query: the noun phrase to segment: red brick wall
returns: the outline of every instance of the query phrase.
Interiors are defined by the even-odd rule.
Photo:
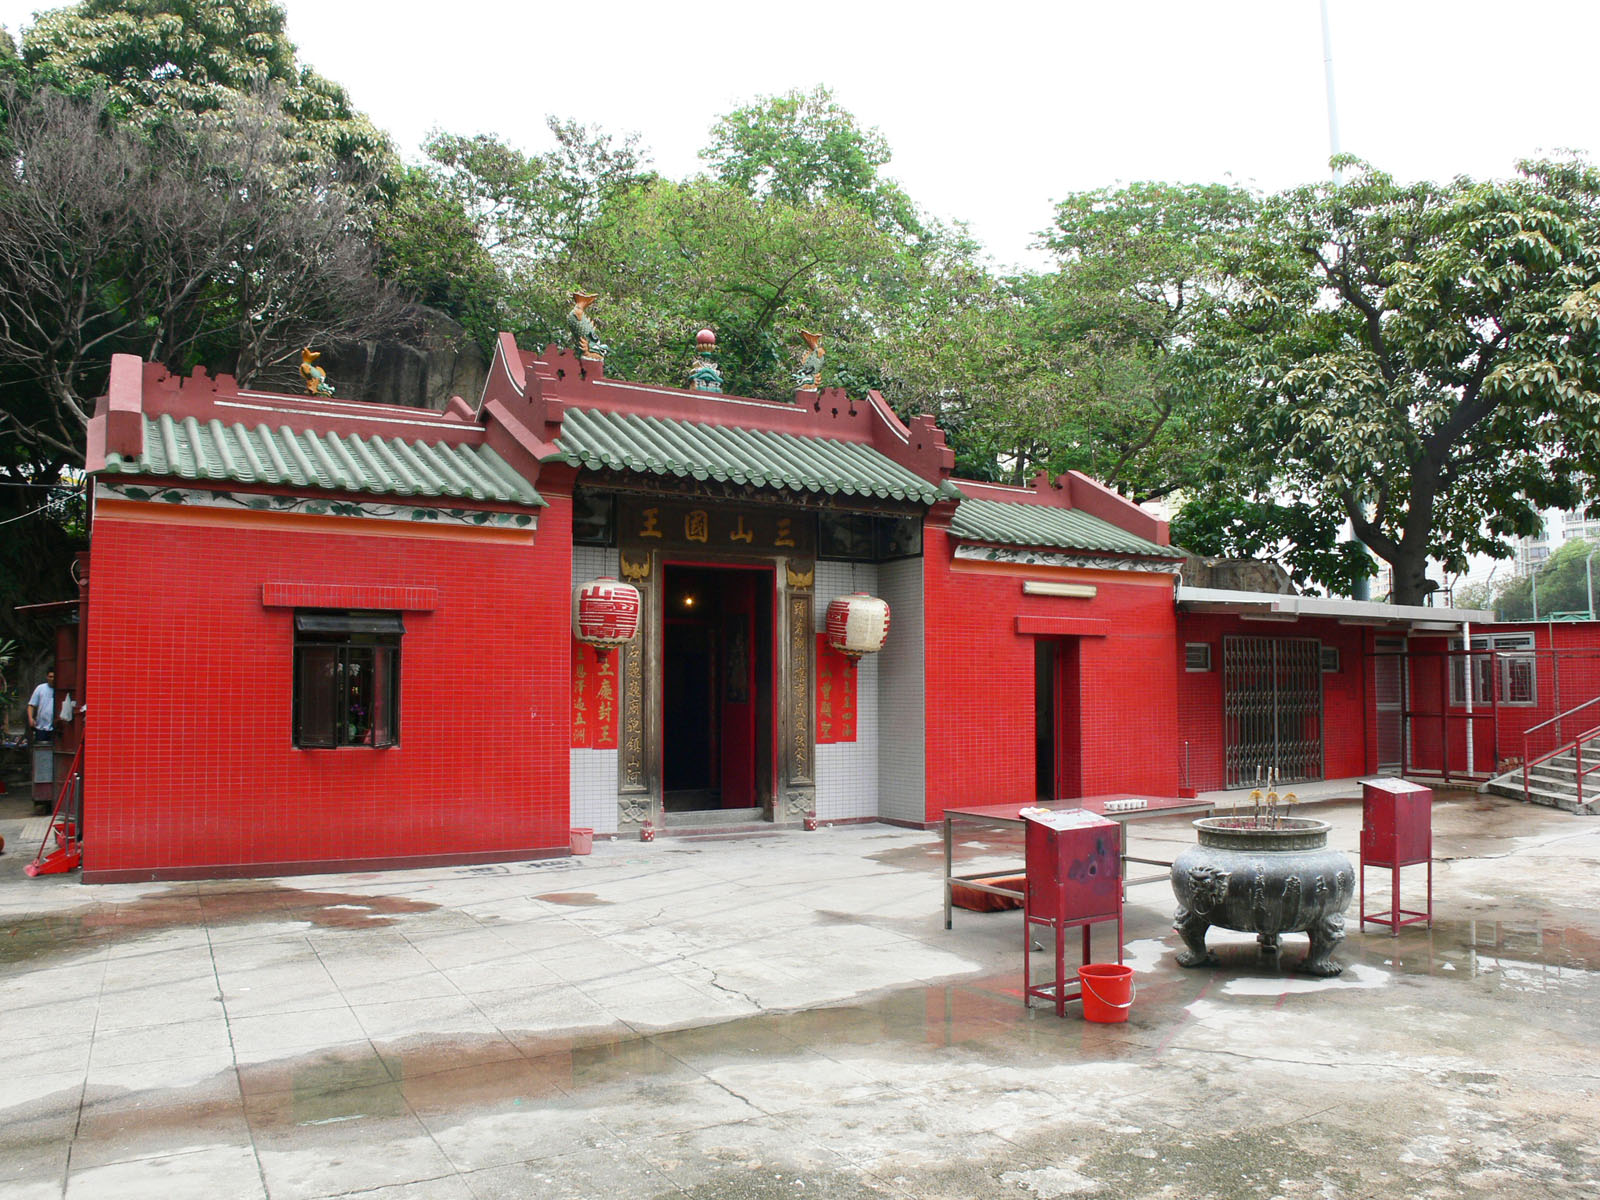
[[[1016,568],[953,562],[953,543],[944,531],[928,528],[924,537],[927,710],[927,821],[938,820],[946,807],[1031,801],[1035,796],[1035,637],[1017,632],[1017,618],[1104,620],[1106,636],[1079,639],[1082,707],[1082,787],[1085,795],[1121,790],[1173,795],[1178,781],[1176,683],[1172,650],[1175,616],[1170,576],[1143,584],[1120,582],[1112,572],[1073,571],[1069,578],[1098,588],[1093,600],[1022,595],[1023,580],[1068,578],[1055,568]]]
[[[384,536],[377,522],[276,519],[260,526],[174,512],[172,523],[144,523],[102,509],[94,524],[89,626],[85,878],[112,879],[302,871],[343,865],[533,857],[565,851],[568,844],[568,721],[570,526],[567,500],[554,495],[531,545],[464,529],[457,537],[431,525],[426,536]],[[402,614],[400,745],[384,749],[298,750],[291,745],[293,608],[263,606],[263,584],[286,581],[327,587],[433,589],[434,608]]]
[[[1324,765],[1326,779],[1355,777],[1369,772],[1377,751],[1372,733],[1371,666],[1366,656],[1371,648],[1370,632],[1359,627],[1344,626],[1333,620],[1302,620],[1290,625],[1243,621],[1237,616],[1182,613],[1177,619],[1176,644],[1180,725],[1179,742],[1188,741],[1192,787],[1201,792],[1226,787],[1223,658],[1223,639],[1229,636],[1312,638],[1340,650],[1340,671],[1322,674]],[[1188,672],[1183,669],[1185,645],[1194,641],[1211,646],[1212,668],[1209,672]]]

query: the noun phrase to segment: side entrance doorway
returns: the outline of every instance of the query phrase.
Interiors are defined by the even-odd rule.
[[[776,581],[772,567],[717,567],[665,564],[663,569],[661,665],[662,807],[665,814],[770,808],[774,776],[773,602]]]
[[[1081,749],[1080,640],[1074,637],[1056,638],[1035,638],[1035,703],[1036,795],[1041,800],[1073,799],[1083,795]]]

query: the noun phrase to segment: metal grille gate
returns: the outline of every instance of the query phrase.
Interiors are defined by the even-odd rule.
[[[1225,637],[1223,651],[1226,787],[1251,787],[1275,767],[1281,783],[1304,782],[1323,778],[1322,691],[1319,642],[1314,639],[1251,637]]]

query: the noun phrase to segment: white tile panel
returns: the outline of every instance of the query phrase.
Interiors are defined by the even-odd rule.
[[[923,559],[913,558],[878,565],[878,594],[890,605],[891,614],[890,634],[883,650],[875,656],[877,673],[878,817],[920,823],[926,820],[924,624]]]
[[[817,815],[823,821],[878,816],[879,745],[878,740],[879,670],[877,660],[882,653],[864,656],[857,664],[857,741],[816,746]],[[836,596],[857,592],[879,595],[879,567],[875,564],[818,561],[814,594],[816,631],[824,632],[827,606]],[[890,640],[896,636],[895,614],[891,603]]]
[[[593,749],[571,748],[569,752],[569,776],[571,824],[575,827],[589,827],[600,833],[616,833],[618,826],[617,783],[618,771],[618,752],[614,749]],[[573,546],[573,577],[575,585],[599,576],[618,576],[619,570],[617,549],[608,547]]]

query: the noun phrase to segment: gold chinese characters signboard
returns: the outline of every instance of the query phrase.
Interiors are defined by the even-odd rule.
[[[624,545],[732,554],[781,555],[813,554],[816,540],[814,514],[757,508],[740,508],[653,500],[620,503],[618,515],[619,542]]]

